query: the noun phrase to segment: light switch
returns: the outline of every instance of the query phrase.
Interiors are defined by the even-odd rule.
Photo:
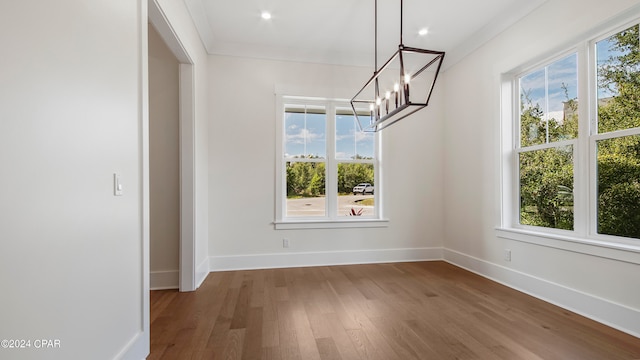
[[[115,173],[114,174],[114,196],[122,196],[123,194],[123,186],[121,182],[121,177],[119,174]]]

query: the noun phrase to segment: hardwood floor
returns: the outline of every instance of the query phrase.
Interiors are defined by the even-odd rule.
[[[444,262],[407,263],[317,267],[211,273],[197,292],[155,291],[151,292],[151,353],[148,359],[379,359],[581,359],[640,359],[640,339],[634,337],[506,287]]]

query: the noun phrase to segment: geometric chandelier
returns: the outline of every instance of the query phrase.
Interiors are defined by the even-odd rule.
[[[378,70],[378,38],[377,22],[378,18],[377,0],[375,0],[375,51],[374,72],[372,76],[350,101],[354,114],[362,131],[369,132],[377,132],[416,112],[428,106],[444,57],[445,52],[403,46],[403,1],[400,0],[400,43],[396,52]],[[364,116],[362,108],[368,109],[368,114]]]

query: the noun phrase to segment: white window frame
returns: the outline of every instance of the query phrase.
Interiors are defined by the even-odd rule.
[[[640,23],[640,19],[637,14],[623,14],[607,23],[597,27],[583,36],[582,41],[576,41],[542,60],[519,67],[502,75],[501,80],[500,164],[499,205],[500,215],[495,234],[500,238],[524,242],[633,263],[640,264],[640,239],[634,239],[597,233],[597,160],[596,147],[597,141],[615,137],[640,134],[640,129],[636,128],[601,134],[597,134],[597,95],[595,46],[597,42],[632,26]],[[578,66],[578,109],[579,123],[578,138],[561,142],[528,147],[527,150],[555,147],[562,143],[574,145],[574,230],[565,230],[525,225],[520,224],[519,185],[520,122],[518,79],[526,73],[554,62],[573,52],[577,52]]]
[[[274,224],[276,229],[354,228],[387,227],[389,221],[383,217],[383,208],[382,195],[383,191],[381,151],[381,133],[377,132],[374,136],[374,159],[361,161],[336,159],[335,153],[336,145],[336,108],[350,108],[349,100],[291,96],[276,94],[276,194],[275,203],[276,217]],[[326,110],[326,159],[324,159],[326,172],[325,179],[325,216],[303,217],[286,217],[286,163],[291,160],[284,157],[285,139],[284,117],[286,105],[324,106]],[[355,162],[373,163],[374,167],[375,188],[374,197],[375,206],[373,216],[363,217],[358,216],[350,217],[337,213],[337,164],[342,163],[357,163]]]
[[[513,97],[513,132],[512,136],[513,140],[512,144],[513,152],[513,180],[514,194],[511,205],[515,212],[512,219],[511,227],[534,232],[547,232],[560,235],[569,236],[576,233],[581,233],[582,225],[582,216],[578,221],[576,212],[580,209],[584,207],[583,200],[575,194],[577,188],[579,191],[584,185],[578,176],[584,165],[578,159],[580,152],[579,150],[584,146],[581,141],[584,137],[580,129],[582,122],[582,113],[580,107],[580,103],[581,94],[587,93],[582,88],[580,78],[581,70],[583,65],[580,60],[582,54],[578,48],[571,48],[553,57],[529,67],[512,77]],[[529,73],[550,65],[573,54],[576,54],[578,63],[578,111],[579,125],[578,138],[554,142],[550,142],[523,147],[521,146],[520,111],[520,104],[519,79]],[[543,227],[539,226],[525,225],[520,223],[520,177],[519,154],[524,153],[561,147],[571,146],[573,150],[573,178],[574,200],[574,230],[569,230]]]
[[[589,207],[589,218],[592,219],[588,231],[589,236],[594,238],[612,242],[628,241],[627,238],[616,236],[603,234],[599,234],[597,230],[598,224],[597,218],[598,204],[597,189],[598,185],[597,178],[597,142],[603,140],[634,135],[640,135],[640,127],[603,133],[598,133],[598,106],[597,85],[594,80],[597,76],[595,47],[596,43],[630,27],[635,26],[640,26],[640,17],[631,21],[626,22],[608,31],[603,33],[589,41],[589,48],[591,51],[589,58],[592,65],[589,69],[589,79],[592,80],[590,84],[589,111],[591,115],[589,123],[589,139],[588,143],[589,169],[589,192],[590,196]],[[637,239],[637,243],[640,244],[640,239]]]

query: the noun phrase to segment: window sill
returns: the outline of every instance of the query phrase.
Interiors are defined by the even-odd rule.
[[[303,220],[296,220],[276,221],[273,223],[276,230],[305,229],[328,229],[351,228],[377,228],[388,227],[389,221],[388,219],[369,219],[347,220],[313,220],[305,219]]]
[[[629,244],[603,240],[561,235],[528,230],[513,228],[496,228],[496,237],[543,246],[584,254],[600,257],[636,264],[640,264],[640,245]]]

